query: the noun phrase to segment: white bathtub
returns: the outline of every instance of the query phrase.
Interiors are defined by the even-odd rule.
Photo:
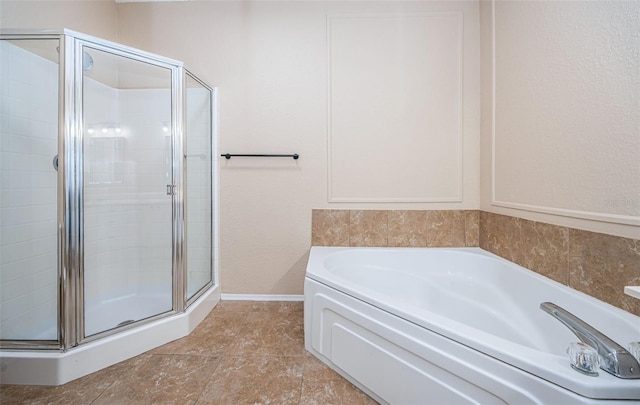
[[[567,327],[539,308],[540,303],[550,301],[571,312],[625,347],[631,342],[640,340],[640,318],[560,284],[478,248],[434,249],[408,248],[355,248],[311,247],[305,281],[305,348],[381,403],[402,404],[502,403],[581,404],[620,403],[640,402],[640,380],[622,380],[601,370],[597,378],[581,374],[570,367],[566,353],[567,344],[578,340]]]

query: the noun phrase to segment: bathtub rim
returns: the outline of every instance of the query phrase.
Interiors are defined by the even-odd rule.
[[[516,264],[494,254],[477,247],[451,248],[339,247],[313,246],[311,248],[305,276],[329,287],[429,330],[536,376],[587,398],[600,399],[640,399],[640,380],[626,380],[615,377],[601,370],[598,378],[582,375],[570,369],[566,357],[546,352],[518,344],[437,314],[427,310],[420,310],[414,313],[407,310],[415,307],[385,301],[385,295],[365,288],[360,288],[349,280],[332,278],[332,273],[323,267],[325,258],[336,253],[347,251],[377,251],[430,250],[451,251],[482,256],[505,263],[527,276],[535,278],[553,289],[569,290],[578,299],[591,305],[602,305],[627,321],[640,322],[640,318],[621,309],[580,292]],[[538,364],[546,364],[552,367],[543,367]],[[519,353],[520,357],[513,354]]]

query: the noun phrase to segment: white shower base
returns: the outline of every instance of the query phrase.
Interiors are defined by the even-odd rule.
[[[172,300],[171,291],[164,293],[159,293],[149,292],[137,294],[131,294],[93,304],[89,303],[86,313],[85,320],[85,332],[86,336],[90,336],[114,328],[123,323],[131,321],[139,321],[155,315],[171,311],[172,307]]]
[[[106,337],[81,345],[66,352],[30,351],[0,351],[0,381],[4,384],[39,385],[60,385],[120,362],[187,335],[199,324],[220,300],[220,287],[214,287],[205,293],[183,313],[164,318]],[[129,312],[127,319],[134,319]],[[127,304],[124,300],[120,304]]]

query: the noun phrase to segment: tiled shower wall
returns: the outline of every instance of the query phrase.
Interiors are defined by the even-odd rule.
[[[96,129],[93,135],[86,137],[84,214],[85,226],[84,276],[85,300],[88,307],[107,300],[132,294],[164,293],[169,298],[171,285],[171,197],[166,195],[166,185],[171,183],[169,158],[170,150],[169,133],[163,131],[163,123],[168,124],[171,116],[170,89],[115,89],[90,79],[85,79],[89,97],[85,96],[86,124]],[[116,134],[111,127],[105,135],[100,132],[100,126],[121,124],[122,133]]]
[[[636,240],[564,227],[481,211],[467,210],[430,211],[364,210],[312,210],[312,246],[349,246],[410,247],[472,247],[477,246],[559,282],[640,316],[640,302],[623,294],[624,285],[640,285],[640,240]]]

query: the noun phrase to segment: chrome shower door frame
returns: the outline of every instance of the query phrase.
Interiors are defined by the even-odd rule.
[[[57,349],[62,348],[67,329],[63,323],[64,318],[62,302],[69,293],[65,287],[63,270],[68,264],[61,253],[67,244],[64,237],[66,227],[64,222],[65,210],[63,187],[65,174],[63,170],[57,170],[57,233],[58,239],[57,276],[58,283],[57,288],[58,301],[57,322],[57,340],[1,340],[2,349],[31,350],[45,350]],[[62,153],[65,142],[62,135],[65,131],[65,123],[62,118],[65,113],[67,89],[64,83],[68,83],[68,61],[63,57],[67,43],[64,35],[58,32],[50,32],[34,33],[30,31],[16,29],[0,30],[0,40],[58,40],[60,55],[58,65],[58,151],[58,167],[63,167],[65,161]]]
[[[75,264],[76,272],[70,271],[69,277],[72,287],[66,296],[67,316],[75,309],[74,320],[75,327],[64,341],[64,349],[106,337],[183,311],[185,303],[181,292],[184,284],[184,271],[186,267],[183,262],[185,245],[182,241],[184,223],[183,168],[182,157],[184,153],[182,141],[184,135],[181,109],[183,105],[183,101],[181,89],[184,69],[181,62],[170,59],[90,36],[73,34],[74,48],[74,112],[66,117],[74,121],[68,125],[72,133],[65,134],[73,151],[74,173],[65,184],[65,190],[69,190],[73,201],[77,204],[66,214],[72,219],[77,218],[75,225],[71,227],[71,240],[75,243],[68,251],[70,261]],[[172,218],[172,309],[138,321],[113,328],[88,336],[85,332],[85,297],[84,290],[85,274],[84,251],[84,153],[83,149],[84,134],[83,87],[84,79],[82,67],[83,52],[85,47],[171,70],[171,152]]]
[[[215,141],[215,135],[217,132],[217,126],[215,110],[217,93],[215,89],[210,86],[186,68],[184,68],[182,92],[183,101],[187,103],[187,77],[191,78],[209,92],[209,102],[210,108],[209,113],[211,154],[209,174],[211,178],[211,198],[209,208],[211,213],[210,234],[212,246],[210,246],[209,269],[211,276],[209,281],[189,298],[188,291],[187,280],[183,279],[182,292],[185,302],[184,301],[185,308],[189,306],[213,286],[218,284],[215,255],[216,253],[213,247],[214,242],[218,238],[215,220],[217,205],[217,194],[213,191],[217,189],[217,171],[213,159],[217,154],[217,145]],[[183,165],[186,165],[187,153],[187,145],[189,141],[189,136],[186,130],[186,108],[183,108],[183,133],[187,135],[183,139],[183,147],[184,153],[182,157]],[[183,242],[188,245],[187,236],[187,226],[186,215],[188,202],[186,198],[183,199],[184,217],[184,225],[183,229],[184,235]],[[183,276],[184,278],[188,272],[187,254],[185,249],[182,264],[184,268]],[[185,192],[187,187],[187,173],[184,169],[182,178]]]

